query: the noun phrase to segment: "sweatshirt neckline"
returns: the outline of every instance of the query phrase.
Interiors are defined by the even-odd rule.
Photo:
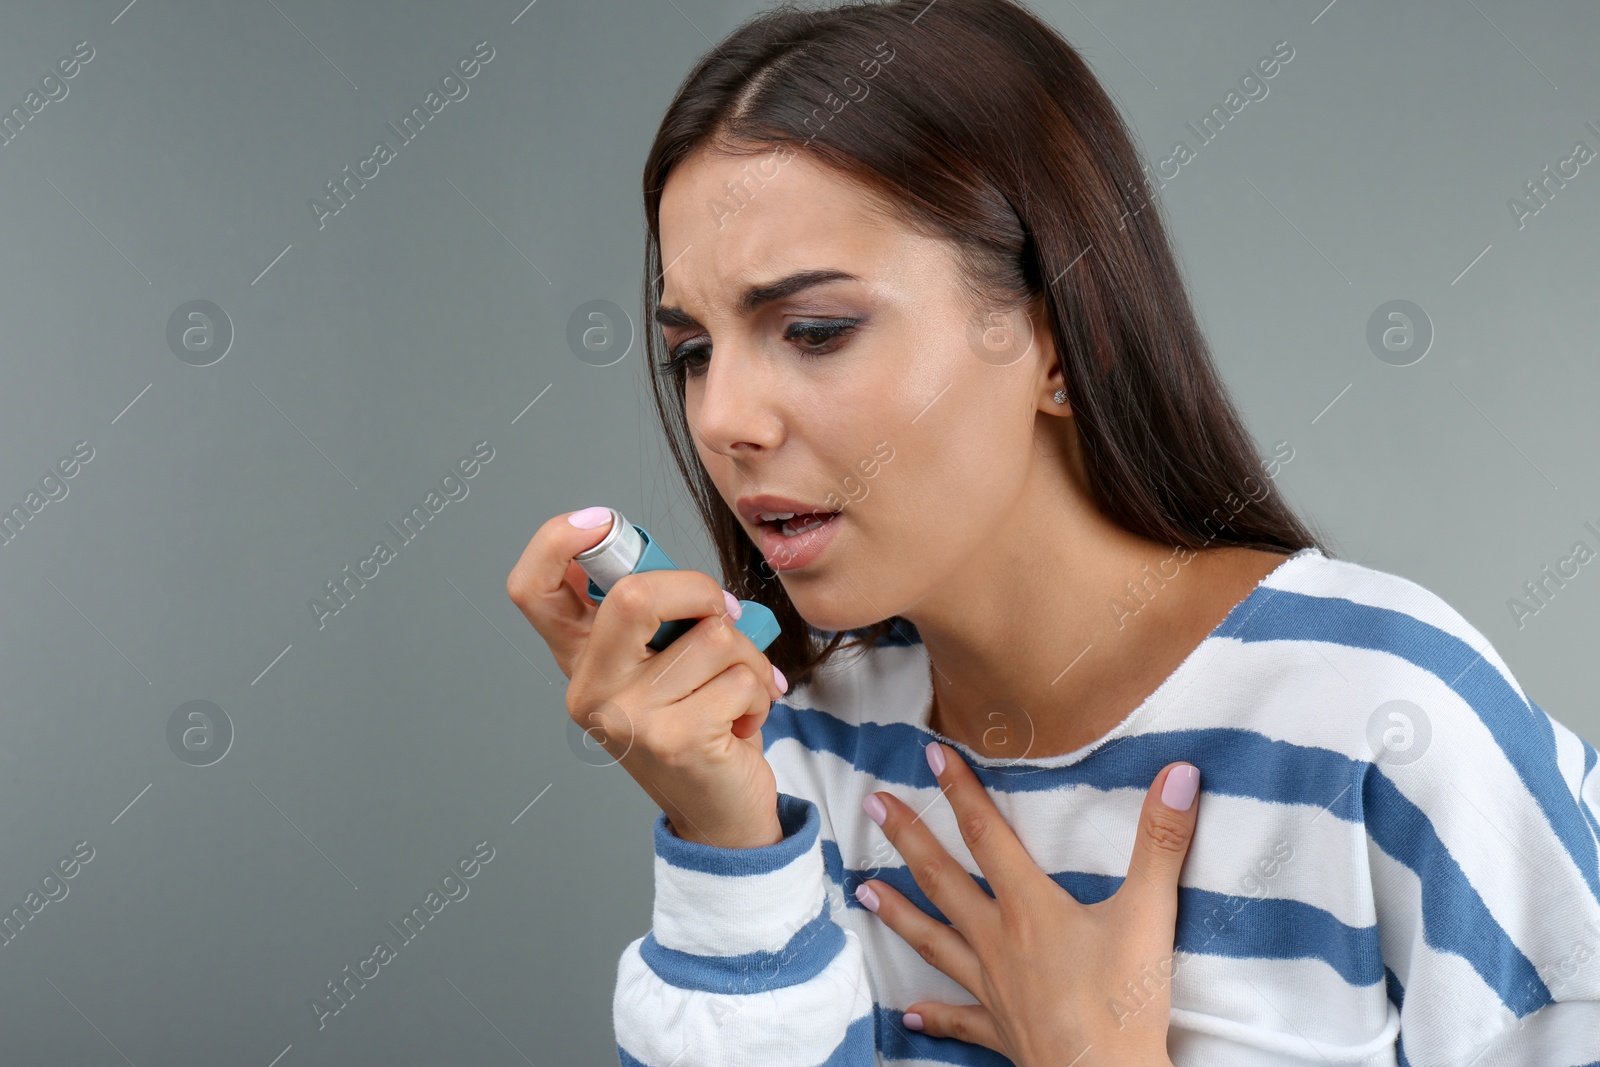
[[[968,763],[1004,773],[1027,773],[1069,766],[1081,762],[1108,745],[1136,734],[1177,702],[1184,692],[1198,679],[1223,640],[1220,636],[1258,610],[1273,594],[1285,577],[1309,560],[1327,558],[1314,546],[1306,546],[1287,556],[1257,582],[1248,595],[1232,606],[1222,621],[1211,630],[1137,707],[1099,738],[1071,752],[1043,757],[993,757],[980,754],[964,743],[949,738],[929,727],[933,689],[931,658],[924,656],[928,670],[917,672],[918,689],[912,706],[919,709],[913,725],[922,735],[958,750]]]

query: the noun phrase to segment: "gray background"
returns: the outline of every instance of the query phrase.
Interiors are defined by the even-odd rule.
[[[638,177],[656,122],[691,62],[759,5],[695,0],[379,3],[31,0],[0,13],[0,108],[11,109],[81,40],[95,56],[1,153],[0,505],[17,503],[81,440],[95,455],[0,553],[1,910],[17,906],[80,840],[95,856],[0,954],[0,1057],[6,1064],[615,1064],[609,1005],[618,953],[649,927],[652,804],[623,772],[574,748],[560,671],[504,592],[505,577],[537,525],[554,513],[605,502],[652,529],[685,567],[709,564],[649,410],[638,343],[620,358],[580,360],[566,342],[569,319],[588,300],[612,300],[637,322],[643,234]],[[1589,3],[1175,3],[1043,0],[1035,8],[1079,46],[1125,110],[1152,164],[1281,40],[1296,55],[1161,192],[1207,334],[1264,454],[1282,440],[1295,450],[1276,483],[1344,557],[1411,578],[1441,595],[1491,638],[1536,702],[1594,742],[1600,739],[1600,563],[1591,564],[1520,628],[1506,602],[1600,524],[1596,291],[1600,160],[1589,164],[1520,230],[1506,203],[1581,140],[1600,150],[1600,9]],[[456,901],[320,1031],[309,1003],[482,840],[496,852]],[[336,616],[318,629],[307,602],[378,539],[483,440],[494,460]],[[321,230],[307,204],[485,39],[494,59]],[[197,298],[220,304],[236,334],[224,359],[198,368],[168,347],[168,318]],[[1368,319],[1396,298],[1420,305],[1436,334],[1425,359],[1397,368],[1368,347]],[[168,720],[194,699],[220,707],[235,732],[224,759],[197,768],[168,746]]]

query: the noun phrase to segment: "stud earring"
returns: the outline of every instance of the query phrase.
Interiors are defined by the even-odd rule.
[[[1055,391],[1053,395],[1053,400],[1058,404],[1066,404],[1068,399],[1066,390],[1063,388]]]

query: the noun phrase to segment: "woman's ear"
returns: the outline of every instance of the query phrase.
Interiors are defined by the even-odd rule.
[[[1065,376],[1052,348],[1048,364],[1042,376],[1042,409],[1054,415],[1067,416],[1073,414],[1068,392],[1065,388]]]
[[[1070,400],[1064,385],[1064,377],[1058,363],[1052,365],[1045,378],[1044,388],[1046,395],[1043,408],[1053,414],[1067,416],[1072,414]]]
[[[1042,410],[1054,415],[1064,416],[1073,413],[1069,402],[1057,402],[1056,397],[1065,395],[1065,379],[1055,347],[1048,309],[1045,298],[1041,296],[1030,308],[1030,318],[1032,330],[1033,352],[1037,359]]]

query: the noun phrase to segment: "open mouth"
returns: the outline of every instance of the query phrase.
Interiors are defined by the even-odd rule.
[[[820,527],[840,514],[836,512],[816,512],[803,514],[793,513],[763,513],[760,517],[760,526],[781,534],[785,537],[794,537]]]
[[[842,512],[816,510],[804,512],[759,512],[750,516],[757,522],[757,542],[764,559],[776,571],[791,572],[807,567],[820,558],[844,525]]]

